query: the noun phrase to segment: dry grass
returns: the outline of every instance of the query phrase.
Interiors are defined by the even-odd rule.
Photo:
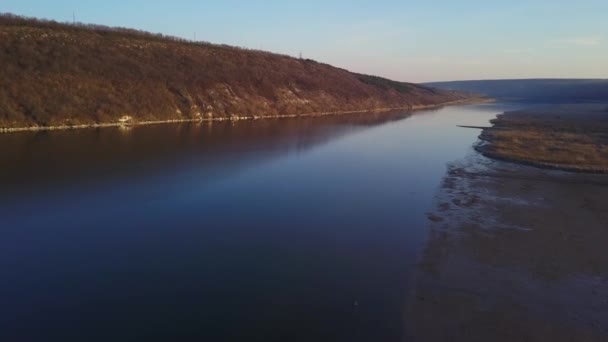
[[[577,171],[600,172],[608,172],[608,114],[602,106],[568,106],[548,110],[513,112],[501,115],[493,121],[494,128],[484,130],[480,138],[488,143],[478,147],[484,154],[490,157],[546,167]]]

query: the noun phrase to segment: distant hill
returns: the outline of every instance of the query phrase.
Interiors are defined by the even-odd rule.
[[[425,83],[425,85],[444,89],[473,92],[495,98],[519,100],[538,102],[608,102],[608,79],[522,79],[520,80],[480,80]]]
[[[0,16],[0,62],[0,128],[34,126],[66,126],[113,123],[120,121],[189,120],[227,118],[244,118],[394,108],[409,108],[466,99],[469,95],[354,73],[311,60],[298,59],[283,55],[169,37],[129,29],[77,24],[71,25],[4,14]]]

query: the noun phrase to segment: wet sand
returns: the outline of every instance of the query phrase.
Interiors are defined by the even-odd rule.
[[[435,209],[428,214],[430,226],[429,240],[419,264],[408,315],[409,334],[413,341],[608,341],[608,221],[608,175],[586,174],[543,169],[485,158],[474,152],[465,160],[452,164],[436,197]]]

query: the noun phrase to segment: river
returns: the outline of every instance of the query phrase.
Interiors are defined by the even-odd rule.
[[[413,271],[428,238],[428,215],[449,163],[470,153],[480,131],[456,125],[484,126],[498,113],[518,107],[510,104],[496,103],[448,107],[412,113],[358,114],[326,117],[151,126],[0,134],[0,242],[0,337],[4,340],[178,340],[401,341],[407,339],[406,309]]]

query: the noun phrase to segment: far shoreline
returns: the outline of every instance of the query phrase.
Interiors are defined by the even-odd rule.
[[[360,110],[328,112],[281,115],[263,116],[225,117],[205,118],[183,119],[155,120],[127,122],[116,122],[78,125],[48,126],[31,126],[10,128],[8,127],[0,127],[0,133],[34,132],[39,131],[57,131],[96,128],[125,127],[132,127],[154,125],[177,123],[219,122],[224,121],[248,121],[270,119],[297,118],[298,117],[313,117],[337,115],[344,115],[362,113],[376,113],[401,110],[410,111],[414,111],[438,108],[447,106],[458,105],[495,102],[495,99],[485,98],[472,98],[427,105],[417,105],[400,107],[367,109]]]

